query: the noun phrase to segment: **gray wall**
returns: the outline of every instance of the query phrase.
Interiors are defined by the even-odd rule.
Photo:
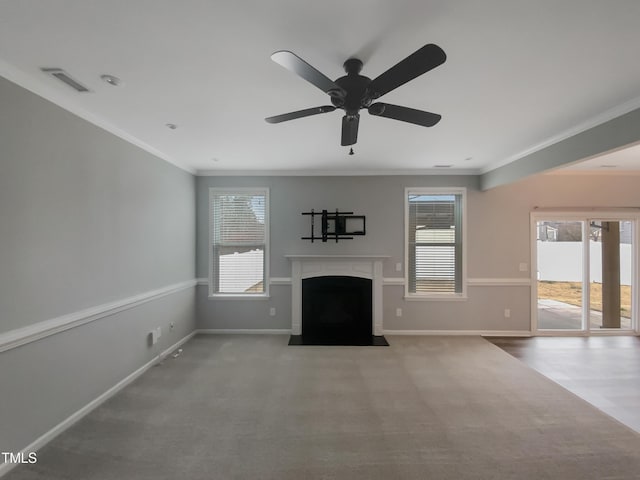
[[[193,279],[195,251],[195,177],[94,126],[4,79],[0,80],[0,337],[5,333],[79,311]],[[0,451],[18,451],[195,329],[195,288],[189,288],[73,329],[0,353]],[[158,326],[163,327],[163,335],[154,347],[147,346],[147,332]],[[176,324],[169,332],[169,322]]]
[[[0,262],[2,269],[0,276],[0,332],[13,329],[61,315],[193,278],[194,210],[194,177],[65,111],[5,80],[0,80],[0,239]]]
[[[557,176],[541,175],[486,191],[478,190],[478,177],[449,176],[329,177],[198,177],[197,182],[197,276],[205,279],[208,274],[208,187],[261,186],[270,188],[271,277],[290,277],[291,271],[284,254],[382,254],[391,257],[384,262],[384,277],[402,277],[404,272],[395,272],[395,263],[404,263],[404,233],[403,228],[404,188],[414,186],[467,187],[467,276],[471,279],[528,279],[531,273],[519,271],[519,263],[530,263],[529,213],[536,207],[640,206],[640,176]],[[468,299],[464,301],[405,301],[403,286],[387,285],[384,289],[384,330],[419,330],[528,331],[530,327],[530,288],[526,286],[468,286]],[[207,298],[207,286],[198,286],[197,303],[198,327],[217,329],[288,329],[291,324],[289,286],[271,285],[271,298],[263,300],[215,300]],[[300,237],[309,234],[309,218],[299,214],[312,208],[349,210],[367,217],[367,236],[337,243],[304,242]],[[277,316],[269,317],[269,307],[276,307]],[[504,308],[511,309],[511,318],[504,318]],[[396,308],[403,308],[403,317],[396,317]]]

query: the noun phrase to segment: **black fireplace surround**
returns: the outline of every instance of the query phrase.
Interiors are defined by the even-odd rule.
[[[383,341],[385,337],[374,337],[372,330],[372,279],[348,276],[319,276],[302,280],[302,336],[291,336],[290,345],[375,345]]]

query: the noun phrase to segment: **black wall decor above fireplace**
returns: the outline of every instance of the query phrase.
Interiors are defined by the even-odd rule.
[[[291,344],[334,345],[387,345],[383,337],[374,337],[372,330],[372,279],[346,276],[322,276],[302,280],[302,336]]]

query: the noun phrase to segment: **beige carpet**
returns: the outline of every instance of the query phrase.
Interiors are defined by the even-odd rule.
[[[13,469],[6,480],[45,479],[156,479],[456,479],[640,479],[640,436],[480,337],[390,337],[390,347],[288,347],[286,336],[198,336],[185,345],[183,355],[157,366],[40,451],[37,464]]]

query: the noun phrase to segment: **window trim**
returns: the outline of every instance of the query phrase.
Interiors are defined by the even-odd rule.
[[[208,253],[209,268],[208,277],[208,297],[211,299],[249,300],[254,299],[266,299],[270,297],[269,289],[270,283],[269,269],[270,261],[270,210],[269,187],[210,187],[208,198],[208,220],[209,224]],[[264,292],[258,293],[218,293],[214,292],[213,265],[214,261],[213,252],[214,224],[213,220],[212,203],[213,195],[230,194],[241,194],[244,193],[265,194],[265,231],[264,254]]]
[[[458,301],[467,299],[467,207],[467,189],[463,187],[405,187],[404,192],[404,300],[422,300],[426,301],[435,300]],[[409,292],[409,275],[410,271],[409,264],[409,194],[440,194],[461,195],[461,200],[462,216],[461,220],[462,230],[462,237],[461,288],[461,292],[447,293],[431,293],[427,292],[419,293],[415,293]]]

